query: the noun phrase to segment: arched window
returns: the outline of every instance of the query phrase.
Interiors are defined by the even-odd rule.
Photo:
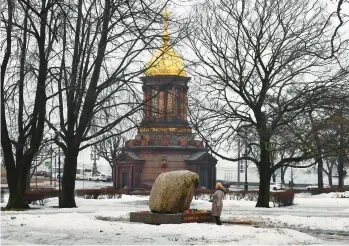
[[[152,89],[151,92],[151,98],[152,96],[151,103],[151,116],[156,116],[157,106],[157,91],[154,89]]]
[[[179,117],[180,105],[180,89],[176,87],[174,93],[175,91],[174,100],[175,98],[174,103],[174,115],[175,117]]]

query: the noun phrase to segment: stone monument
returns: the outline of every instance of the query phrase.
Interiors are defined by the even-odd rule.
[[[199,183],[199,177],[196,173],[186,170],[180,170],[178,171],[173,171],[160,174],[155,181],[152,187],[149,200],[149,206],[150,210],[154,213],[182,213],[186,210],[190,208],[191,201],[194,195],[195,189]]]
[[[196,222],[198,223],[207,222],[212,222],[212,216],[210,211],[190,210],[190,205],[194,195],[195,189],[199,183],[199,175],[193,172],[185,170],[181,170],[177,171],[173,171],[160,174],[155,181],[150,194],[149,205],[150,211],[130,212],[130,222],[137,222],[160,225],[161,224],[176,224]]]

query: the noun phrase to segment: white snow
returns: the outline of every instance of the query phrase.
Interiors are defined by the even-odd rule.
[[[129,212],[148,210],[148,197],[123,195],[121,199],[102,199],[94,200],[90,199],[76,198],[78,208],[64,209],[53,208],[59,203],[57,198],[49,199],[45,206],[33,205],[33,209],[25,211],[7,211],[1,213],[1,245],[58,245],[197,245],[264,245],[347,244],[349,239],[349,198],[339,198],[342,194],[331,193],[316,196],[302,195],[296,195],[294,206],[269,208],[255,208],[255,201],[224,200],[222,219],[224,223],[221,227],[211,223],[196,223],[152,225],[129,222]],[[193,200],[191,208],[210,209],[211,204],[206,200]],[[326,236],[337,233],[341,234],[331,239]],[[7,204],[2,203],[2,208]],[[235,222],[240,224],[231,224]]]

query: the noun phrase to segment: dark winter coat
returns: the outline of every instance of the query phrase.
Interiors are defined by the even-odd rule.
[[[223,206],[223,201],[225,189],[222,187],[218,189],[217,189],[213,195],[211,200],[212,202],[212,216],[220,216]]]

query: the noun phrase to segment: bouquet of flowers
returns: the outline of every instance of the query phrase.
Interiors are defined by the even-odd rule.
[[[189,209],[184,211],[185,214],[192,213],[204,213],[209,212],[207,210],[203,209]]]

